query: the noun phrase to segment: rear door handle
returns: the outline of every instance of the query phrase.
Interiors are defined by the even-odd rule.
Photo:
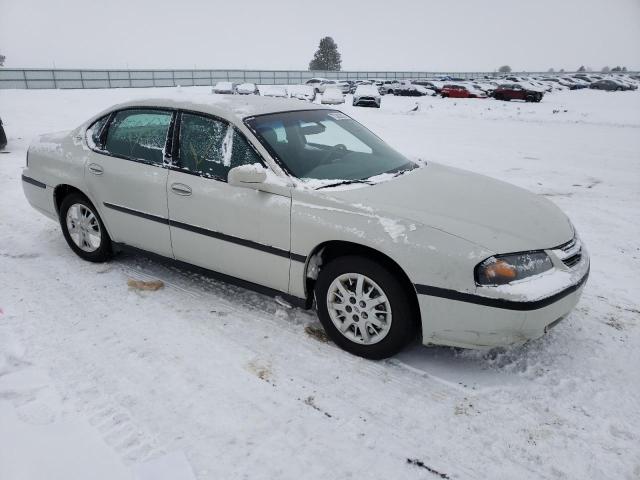
[[[88,168],[90,172],[96,175],[100,175],[104,173],[104,172],[103,168],[99,165],[94,163],[92,163],[88,165]]]
[[[192,188],[187,185],[180,183],[174,183],[170,185],[173,192],[179,195],[186,196],[190,196],[192,193]]]

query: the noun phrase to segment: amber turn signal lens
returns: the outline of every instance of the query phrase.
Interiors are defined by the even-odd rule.
[[[498,260],[494,263],[486,266],[485,273],[486,277],[490,279],[511,281],[517,277],[517,272],[516,268],[503,260]]]

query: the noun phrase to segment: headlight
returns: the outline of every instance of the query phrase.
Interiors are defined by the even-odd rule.
[[[493,256],[480,263],[476,268],[475,274],[476,282],[480,285],[501,285],[522,279],[545,272],[554,267],[548,255],[544,252],[539,252],[533,252]]]

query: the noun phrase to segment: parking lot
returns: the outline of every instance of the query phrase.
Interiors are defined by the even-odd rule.
[[[20,176],[29,142],[40,133],[72,128],[103,108],[134,97],[211,91],[208,86],[161,89],[0,91],[0,108],[9,143],[0,163],[0,366],[0,478],[17,478],[26,471],[41,479],[53,465],[64,476],[65,464],[84,471],[87,478],[156,478],[188,479],[190,470],[199,478],[426,478],[475,479],[500,478],[638,478],[640,474],[640,372],[640,302],[638,298],[640,262],[640,92],[555,89],[537,103],[471,98],[383,96],[380,109],[352,107],[350,93],[337,108],[354,117],[407,156],[467,169],[516,184],[551,199],[570,216],[592,256],[592,272],[579,306],[545,337],[521,347],[489,353],[417,346],[388,361],[373,362],[354,357],[327,342],[313,313],[286,307],[281,302],[140,256],[122,255],[109,264],[84,263],[68,249],[57,225],[34,211],[23,197]],[[167,287],[155,292],[137,292],[126,287],[129,279],[161,279]]]

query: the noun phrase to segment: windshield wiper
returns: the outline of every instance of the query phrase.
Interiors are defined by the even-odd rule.
[[[416,164],[409,167],[398,170],[394,172],[387,172],[389,173],[393,173],[393,176],[394,178],[404,174],[417,168],[420,168],[420,166]]]
[[[404,174],[405,173],[409,171],[413,170],[413,168],[408,168],[406,169],[400,170],[394,173],[393,178],[394,176],[394,178]]]
[[[367,180],[358,179],[355,179],[351,180],[344,180],[337,182],[321,186],[316,188],[316,190],[337,186],[357,183],[361,183],[371,185],[375,184],[374,183]]]

